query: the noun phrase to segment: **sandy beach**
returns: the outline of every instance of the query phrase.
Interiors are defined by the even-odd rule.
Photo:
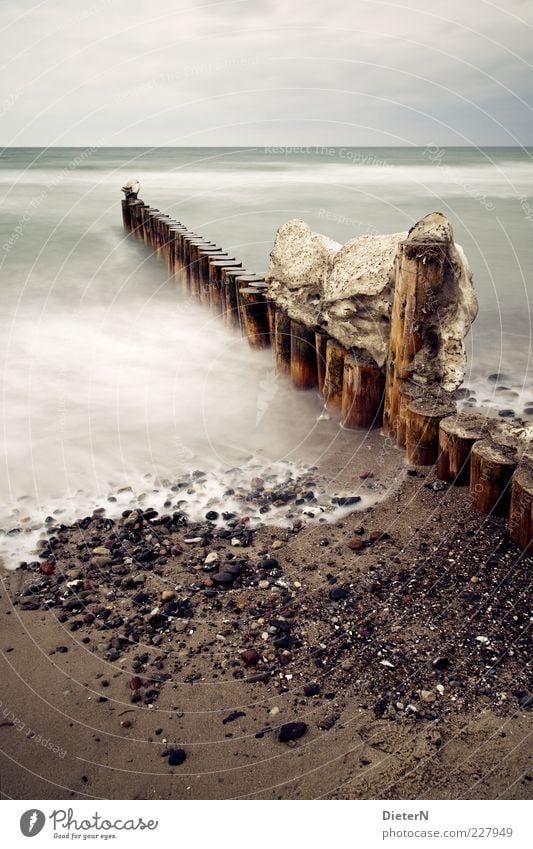
[[[527,601],[533,563],[509,542],[504,520],[474,512],[466,487],[447,488],[429,470],[404,467],[395,455],[389,471],[397,480],[383,501],[331,524],[250,527],[244,514],[188,522],[181,513],[154,515],[147,504],[115,521],[100,514],[54,532],[38,559],[2,576],[2,690],[0,716],[3,798],[258,799],[439,799],[521,799],[531,795],[531,694],[528,664],[530,616]],[[274,499],[263,482],[255,481],[255,498]],[[359,461],[358,479],[369,486],[374,476]],[[293,503],[305,496],[303,480],[292,494]]]

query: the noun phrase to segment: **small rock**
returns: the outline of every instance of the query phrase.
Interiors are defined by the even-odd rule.
[[[316,682],[311,682],[303,686],[303,690],[305,697],[311,697],[317,695],[320,691],[320,685]]]
[[[344,600],[348,598],[350,594],[348,590],[342,587],[336,587],[331,589],[329,594],[329,598],[333,601],[339,601]]]
[[[449,667],[450,663],[449,658],[442,656],[444,657],[438,657],[433,660],[432,665],[435,669],[439,671],[443,671]]]
[[[351,550],[356,551],[362,550],[366,546],[363,540],[359,538],[355,538],[348,541],[347,545]]]
[[[168,750],[168,764],[171,766],[178,766],[184,763],[187,757],[186,752],[182,749],[177,748],[173,748]]]
[[[175,591],[169,590],[164,590],[161,595],[161,600],[165,603],[171,601],[175,599],[176,595]]]
[[[306,723],[302,722],[291,722],[281,726],[279,733],[279,741],[285,743],[301,738],[307,731],[308,727]]]
[[[101,546],[100,546],[93,549],[92,552],[93,555],[101,557],[109,557],[111,556],[111,552],[108,548]]]
[[[260,660],[260,656],[258,652],[254,649],[248,649],[241,653],[240,657],[246,667],[252,666],[257,664]]]
[[[424,690],[420,690],[420,696],[421,700],[428,703],[433,703],[436,699],[436,695],[434,691]]]

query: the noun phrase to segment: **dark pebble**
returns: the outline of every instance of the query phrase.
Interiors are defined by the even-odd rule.
[[[342,587],[336,587],[330,590],[329,596],[332,601],[339,601],[347,599],[350,595],[349,591]]]
[[[226,724],[234,721],[242,717],[246,716],[246,713],[242,711],[232,711],[231,713],[222,720],[223,724]]]
[[[438,657],[433,660],[433,668],[439,671],[443,671],[449,667],[450,663],[449,659],[446,657]]]
[[[182,749],[170,749],[168,752],[168,764],[171,766],[178,766],[184,763],[187,757],[186,752]]]
[[[241,653],[240,657],[246,667],[252,666],[257,664],[260,660],[260,656],[258,652],[254,649],[248,649]]]
[[[352,506],[360,502],[362,498],[359,496],[343,496],[339,497],[332,497],[332,503],[343,507],[348,506]]]
[[[311,697],[317,695],[320,691],[320,685],[316,682],[312,682],[305,685],[303,689],[304,695],[307,697]]]
[[[284,743],[301,738],[307,731],[308,725],[303,722],[291,722],[281,726],[279,734],[279,740]]]

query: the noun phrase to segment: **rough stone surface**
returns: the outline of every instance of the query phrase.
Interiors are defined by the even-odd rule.
[[[428,322],[434,323],[440,339],[439,352],[422,350],[417,355],[417,371],[430,374],[430,382],[439,382],[446,391],[453,391],[462,381],[466,357],[463,340],[477,313],[477,302],[470,269],[462,248],[454,243],[452,225],[442,213],[431,213],[415,224],[408,233],[358,236],[342,246],[323,235],[312,232],[306,223],[296,218],[279,227],[272,252],[268,277],[270,296],[288,312],[289,316],[309,326],[320,326],[347,348],[354,347],[367,351],[379,366],[384,367],[389,346],[391,309],[394,292],[399,244],[419,245],[422,251],[436,242],[446,244],[448,254],[446,279]]]

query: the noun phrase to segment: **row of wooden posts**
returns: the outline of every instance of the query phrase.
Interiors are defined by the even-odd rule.
[[[386,436],[405,449],[408,463],[418,466],[436,465],[439,478],[455,485],[468,485],[473,506],[482,512],[509,516],[509,535],[524,550],[533,550],[533,461],[517,440],[497,434],[494,420],[477,413],[457,411],[455,400],[448,393],[431,391],[407,379],[396,380],[393,387],[367,352],[358,348],[347,349],[321,329],[310,328],[294,318],[267,296],[268,283],[264,276],[248,273],[238,260],[184,225],[137,200],[122,200],[124,228],[150,246],[155,254],[166,263],[167,271],[191,297],[198,299],[216,315],[246,335],[251,349],[273,348],[277,373],[289,376],[297,389],[316,389],[321,395],[327,408],[338,413],[344,428],[383,427]],[[436,279],[435,263],[430,263],[422,272]],[[411,312],[424,311],[422,303],[407,304]],[[409,292],[402,292],[402,315],[409,298]],[[421,286],[414,286],[413,298],[420,297]],[[406,340],[402,339],[398,347],[408,348]]]

